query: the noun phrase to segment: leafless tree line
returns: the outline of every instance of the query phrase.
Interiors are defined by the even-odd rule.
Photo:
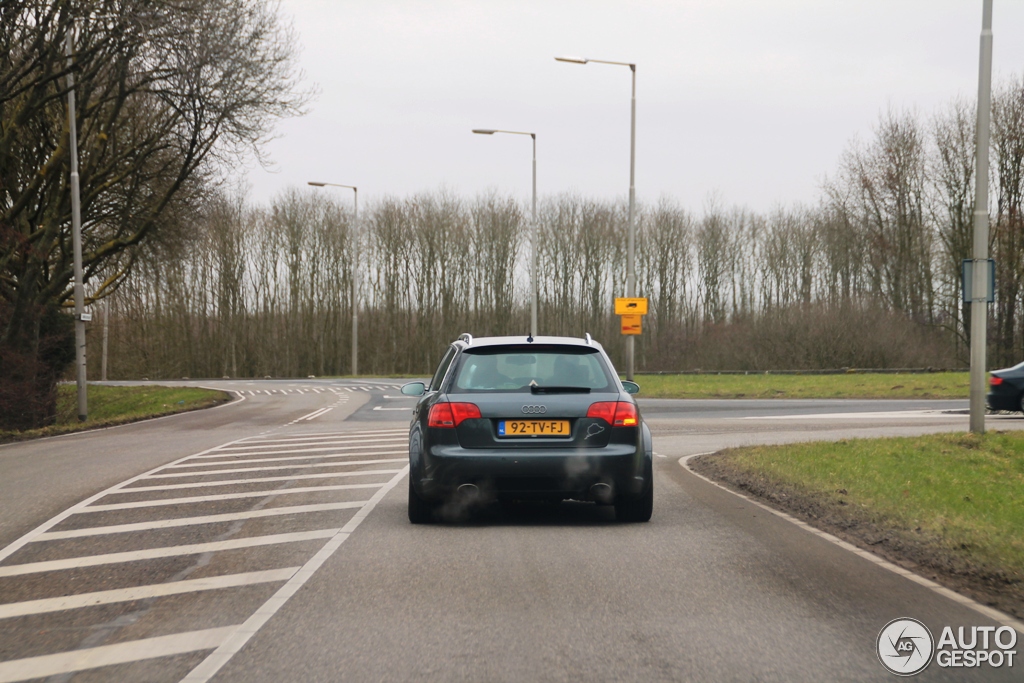
[[[651,300],[638,348],[638,367],[649,370],[957,366],[967,359],[969,308],[961,303],[960,261],[971,256],[974,173],[974,112],[970,103],[958,99],[931,117],[896,110],[882,113],[870,139],[851,143],[815,206],[783,206],[763,214],[710,199],[698,214],[667,198],[638,207],[638,291]],[[111,376],[295,376],[349,373],[353,279],[360,283],[360,370],[365,373],[426,373],[457,333],[527,335],[529,315],[530,214],[520,202],[492,192],[469,200],[445,190],[377,201],[355,222],[346,202],[323,192],[290,190],[261,208],[222,196],[206,205],[194,242],[145,257],[111,301]],[[626,203],[565,194],[540,202],[537,231],[540,330],[543,334],[594,335],[618,359],[624,346],[611,302],[625,290]],[[1000,367],[1024,359],[1022,203],[1024,199],[1024,79],[1004,83],[993,104],[991,251],[997,262],[997,290],[991,318],[991,365]]]

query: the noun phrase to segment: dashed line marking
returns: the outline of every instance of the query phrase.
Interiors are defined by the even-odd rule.
[[[254,483],[265,483],[283,481],[303,480],[333,478],[367,476],[386,474],[393,474],[399,470],[390,469],[386,470],[366,470],[333,472],[244,479],[218,480],[154,486],[133,487],[122,490],[126,492],[166,490],[175,490],[206,487],[231,486]],[[326,466],[342,466],[348,463],[331,463]],[[213,474],[204,471],[202,475]],[[238,470],[227,470],[226,472],[233,472]]]

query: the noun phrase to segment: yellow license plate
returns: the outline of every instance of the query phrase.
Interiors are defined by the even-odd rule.
[[[565,437],[570,436],[569,420],[503,420],[498,422],[498,436],[503,437],[528,436],[560,436]]]

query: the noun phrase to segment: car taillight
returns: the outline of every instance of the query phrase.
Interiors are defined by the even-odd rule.
[[[467,419],[482,417],[478,406],[474,404],[453,402],[454,403],[437,403],[432,406],[428,414],[428,427],[435,428],[454,428]]]
[[[1004,380],[1003,379],[1003,378],[996,376],[994,376],[990,378],[990,385],[993,386],[998,386],[1002,384]]]
[[[599,402],[591,404],[587,413],[587,418],[598,418],[604,420],[613,426],[636,426],[638,422],[637,410],[635,404],[628,402]]]

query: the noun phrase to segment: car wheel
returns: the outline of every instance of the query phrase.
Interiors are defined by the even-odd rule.
[[[421,498],[416,492],[413,486],[410,475],[409,487],[408,510],[408,517],[411,524],[426,524],[433,521],[434,511],[434,506]]]
[[[1024,393],[1023,391],[1019,399],[1019,404],[1021,412],[1024,413]]]
[[[617,520],[621,522],[646,522],[651,519],[653,511],[654,488],[652,467],[647,469],[648,488],[640,497],[617,500],[614,505]]]

